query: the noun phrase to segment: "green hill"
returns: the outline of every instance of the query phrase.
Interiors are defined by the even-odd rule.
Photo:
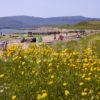
[[[100,29],[100,21],[88,21],[86,22],[81,22],[73,26],[73,27],[81,29]]]
[[[100,20],[96,20],[92,21],[89,21],[81,22],[77,24],[73,25],[64,25],[60,27],[62,28],[75,29],[93,29],[100,30]]]

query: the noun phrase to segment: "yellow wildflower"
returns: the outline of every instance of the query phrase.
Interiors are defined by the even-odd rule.
[[[49,62],[48,67],[51,67],[52,65],[52,63],[50,63]]]
[[[88,75],[92,75],[92,73],[88,73]]]
[[[80,87],[81,86],[85,84],[82,82],[79,83]]]
[[[68,96],[70,94],[68,90],[65,90],[65,95]]]
[[[87,62],[88,62],[88,59],[86,58],[82,61]]]
[[[92,70],[96,71],[96,68],[95,68]]]
[[[14,96],[11,97],[12,100],[15,100],[16,98],[15,94]]]
[[[93,96],[92,95],[91,100],[95,100],[95,97]]]
[[[58,68],[61,66],[57,65],[57,69]]]
[[[22,62],[22,65],[25,65],[25,62]]]
[[[55,78],[54,77],[54,75],[51,75],[51,79]]]
[[[42,99],[41,98],[41,94],[38,94],[37,99],[38,100]]]
[[[53,84],[53,81],[49,81],[48,84],[49,85]]]
[[[48,94],[47,93],[47,92],[42,93],[44,94],[38,94],[37,99],[38,100],[40,100],[46,98]]]
[[[95,75],[95,78],[99,77],[97,76],[99,75]]]
[[[42,98],[48,97],[47,96],[48,94],[46,92],[42,94]]]
[[[82,96],[86,96],[87,94],[87,92],[82,92],[81,94]]]
[[[24,73],[24,71],[22,71],[21,74],[22,76]]]
[[[0,78],[3,78],[4,76],[4,74],[2,74],[1,73]]]
[[[37,64],[40,64],[41,61],[39,60],[37,60]]]
[[[85,76],[85,74],[83,74],[82,77],[83,79]]]
[[[18,57],[17,55],[14,59],[13,57],[13,61],[14,61],[18,59]]]
[[[43,93],[47,91],[46,90],[42,90]]]
[[[90,65],[88,63],[84,63],[83,66],[84,67],[88,67]]]
[[[90,81],[92,79],[90,77],[86,77],[85,80]]]
[[[65,82],[64,81],[63,86],[67,86],[67,83]]]
[[[88,88],[84,88],[85,93],[87,90],[88,92]]]
[[[4,62],[7,62],[7,59],[5,59]]]
[[[30,83],[31,84],[33,84],[32,80]]]

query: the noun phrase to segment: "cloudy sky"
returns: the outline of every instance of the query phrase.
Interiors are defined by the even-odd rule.
[[[39,17],[48,17],[65,16],[78,16],[95,17],[100,18],[100,0],[0,0],[0,17],[7,16],[24,15]]]

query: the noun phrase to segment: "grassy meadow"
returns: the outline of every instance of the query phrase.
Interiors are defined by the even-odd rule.
[[[39,45],[34,44],[30,44],[29,48],[25,49],[18,45],[13,45],[8,47],[6,51],[0,52],[0,100],[100,100],[100,34],[89,36],[88,36],[78,40],[74,41],[64,42],[60,42],[56,44],[50,45],[43,44]]]

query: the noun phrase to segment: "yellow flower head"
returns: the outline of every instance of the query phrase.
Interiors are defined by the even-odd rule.
[[[46,92],[42,94],[42,98],[48,97],[47,96],[48,94]]]
[[[65,90],[65,95],[68,96],[70,94],[68,90]]]
[[[86,77],[85,80],[90,81],[92,79],[90,77]]]
[[[53,81],[49,81],[48,84],[48,85],[52,85],[53,83]]]
[[[81,94],[82,96],[86,96],[87,94],[87,92],[82,92]]]
[[[85,84],[82,82],[79,83],[80,87],[81,86]]]
[[[51,67],[52,65],[52,63],[50,63],[49,62],[48,67]]]
[[[38,100],[45,99],[47,96],[48,95],[47,92],[42,93],[44,94],[38,94],[37,99]]]
[[[22,76],[24,73],[24,71],[22,71],[21,74]]]
[[[64,81],[63,86],[67,86],[67,83],[65,82]]]
[[[55,78],[54,77],[54,75],[51,75],[51,79]]]
[[[25,65],[25,62],[22,62],[22,65]]]
[[[16,98],[15,94],[14,96],[11,97],[12,100],[15,100]]]
[[[41,94],[38,94],[37,99],[38,100],[42,99],[41,98]]]
[[[88,88],[84,88],[85,93],[87,90],[88,92]]]
[[[37,64],[40,64],[41,60],[37,60]]]
[[[83,74],[82,77],[83,79],[85,76],[85,74]]]
[[[4,76],[4,74],[2,74],[1,73],[0,78],[3,78]]]

